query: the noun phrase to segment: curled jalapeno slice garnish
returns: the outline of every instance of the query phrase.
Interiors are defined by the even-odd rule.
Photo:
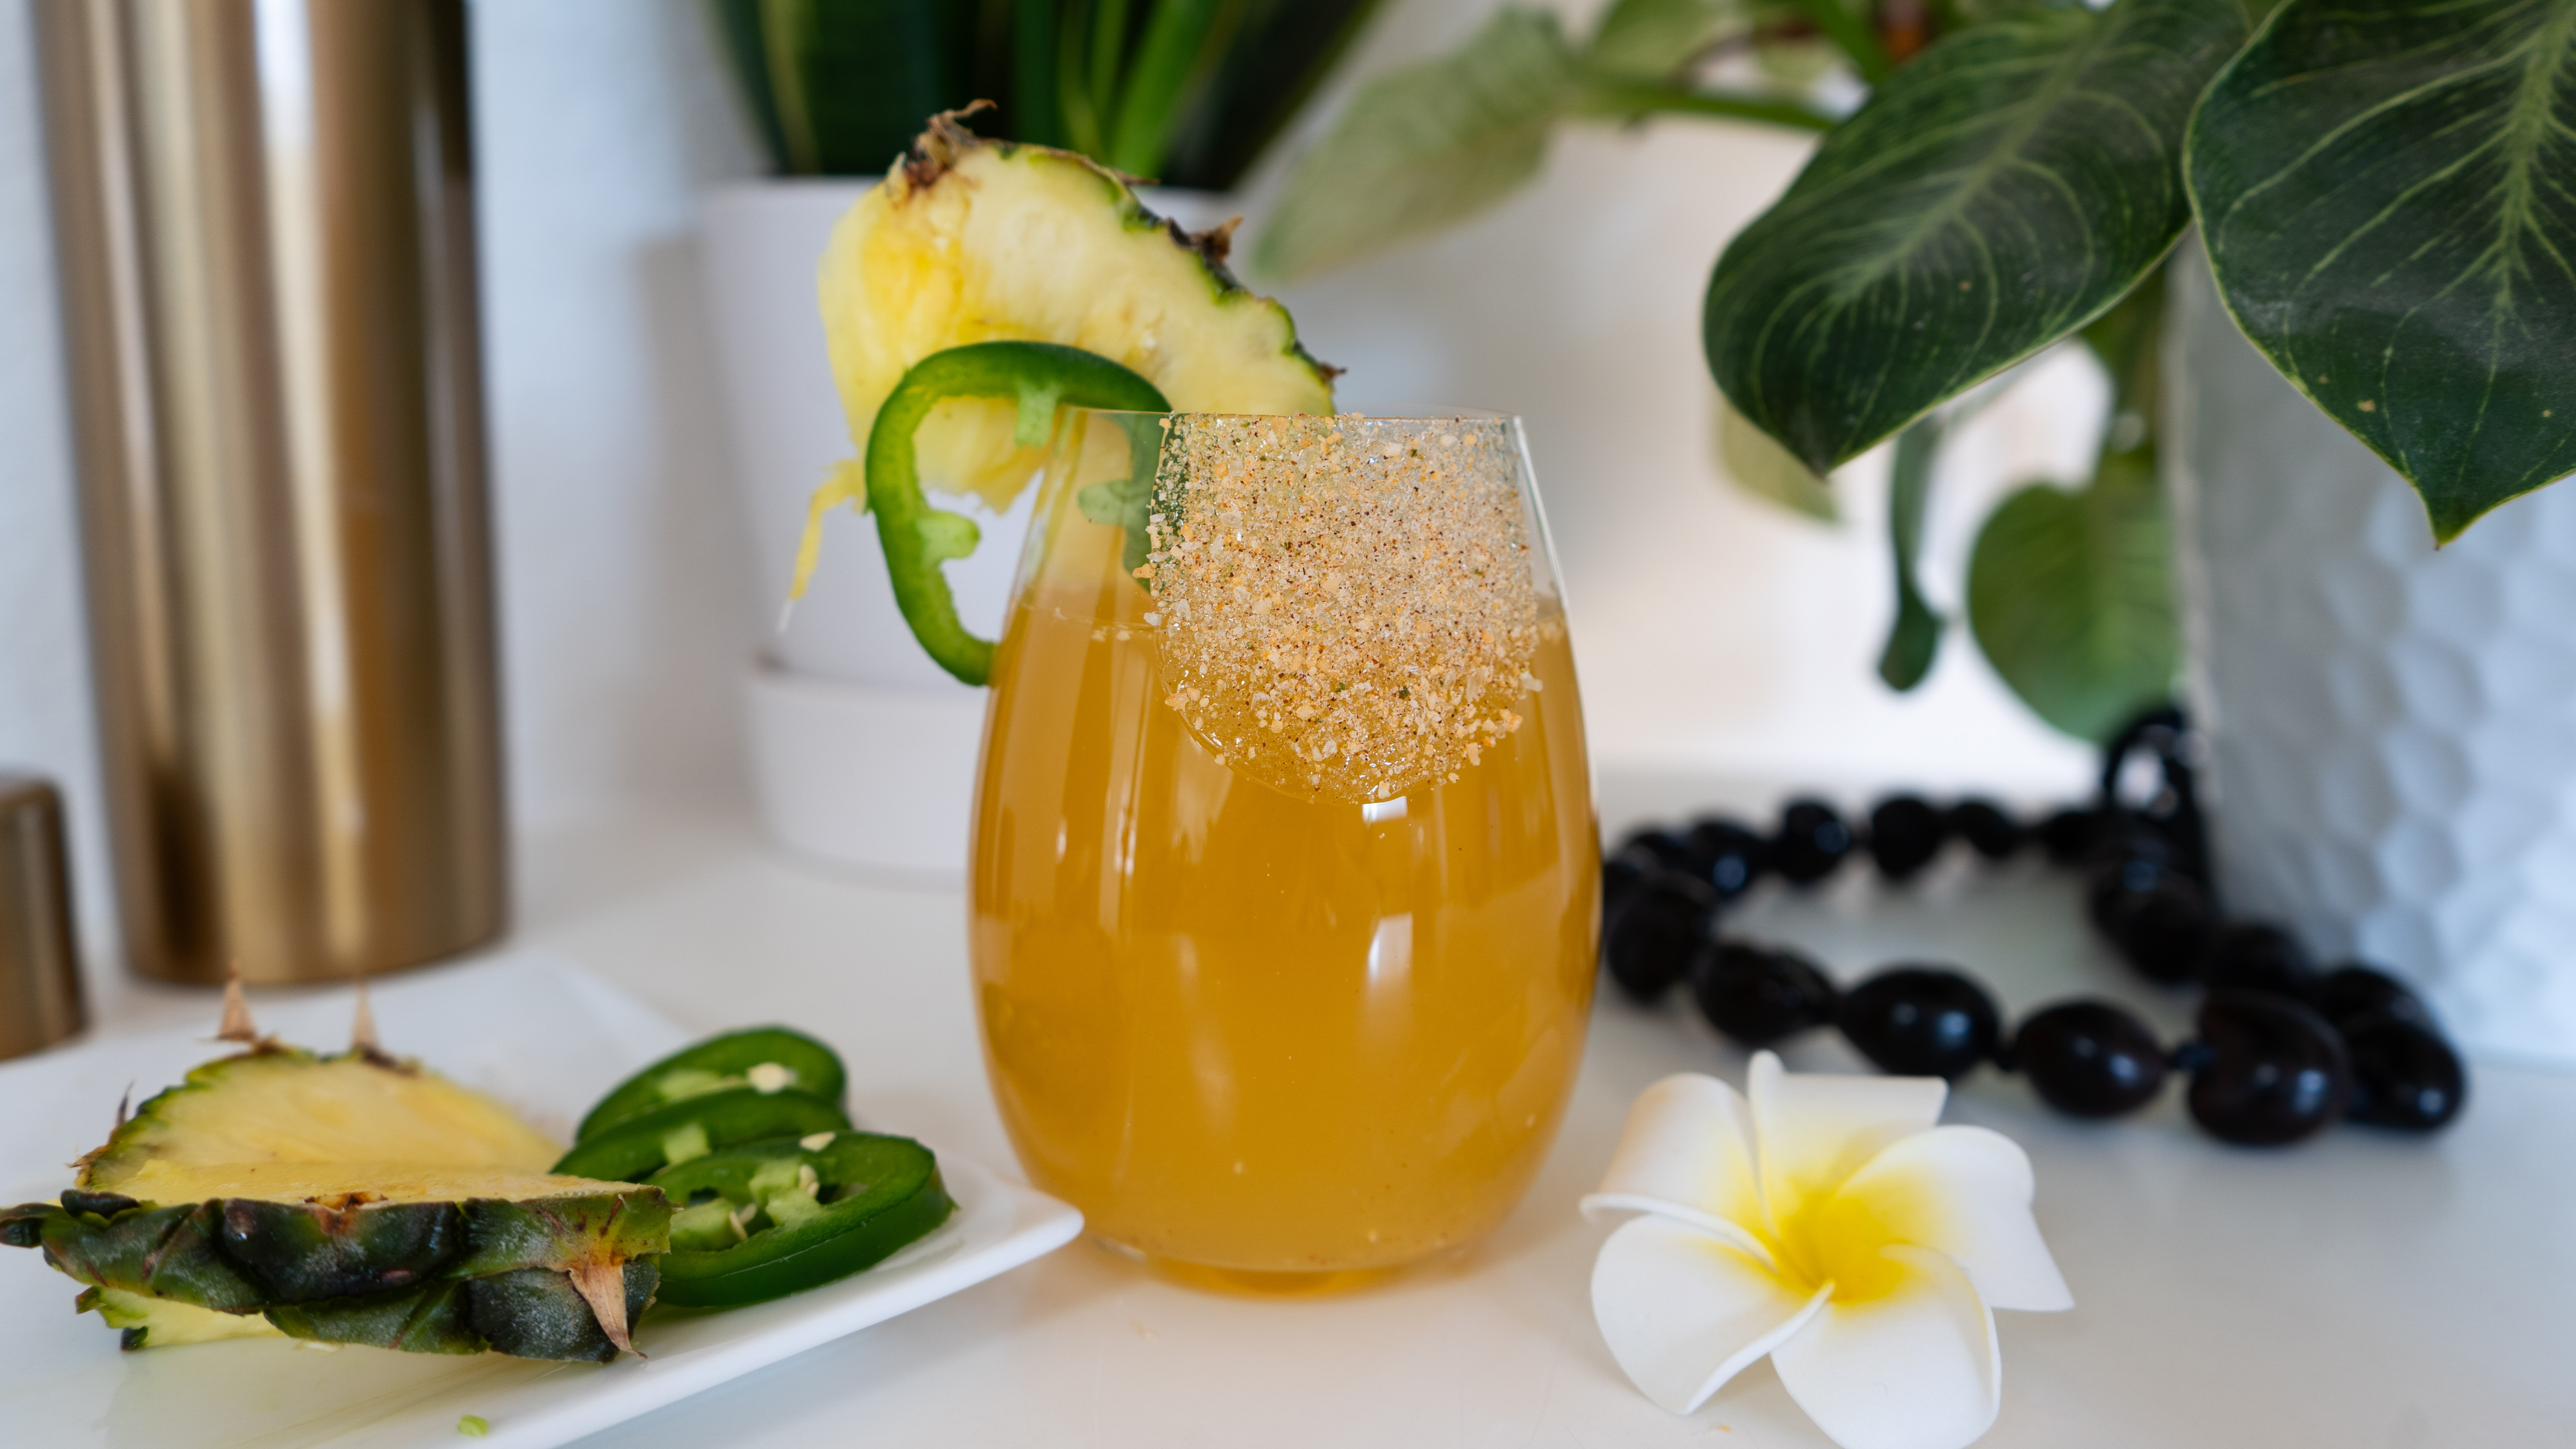
[[[956,396],[1013,399],[1018,409],[1016,442],[1027,447],[1044,443],[1059,405],[1159,413],[1169,410],[1163,395],[1140,375],[1104,357],[1072,347],[1040,342],[992,341],[945,349],[914,365],[880,406],[865,444],[864,506],[876,516],[880,540],[899,609],[927,653],[954,676],[971,686],[987,683],[994,645],[965,629],[940,564],[972,553],[979,531],[966,515],[931,507],[924,494],[916,466],[915,433],[939,402]],[[862,496],[846,467],[815,493],[791,594],[801,594],[819,549],[819,519],[829,508]]]
[[[844,1099],[845,1075],[842,1063],[831,1049],[807,1035],[781,1027],[764,1027],[731,1032],[701,1041],[650,1065],[617,1086],[582,1120],[575,1141],[584,1142],[612,1127],[665,1105],[745,1085],[768,1093],[791,1088],[837,1105]]]
[[[833,1132],[745,1145],[669,1167],[649,1179],[674,1204],[670,1249],[660,1260],[659,1301],[682,1306],[728,1306],[762,1301],[837,1279],[870,1266],[938,1227],[955,1210],[929,1150],[911,1139],[858,1132]]]
[[[766,1092],[754,1085],[723,1088],[683,1099],[631,1116],[577,1143],[553,1166],[553,1173],[616,1182],[640,1182],[663,1168],[746,1143],[849,1129],[849,1121],[836,1103],[789,1087]]]

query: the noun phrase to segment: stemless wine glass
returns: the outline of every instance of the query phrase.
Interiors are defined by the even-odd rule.
[[[1573,1085],[1594,976],[1599,859],[1580,709],[1557,585],[1517,419],[1486,414],[1401,418],[1175,415],[1066,410],[1059,415],[1005,634],[995,656],[973,848],[970,934],[987,1065],[1003,1119],[1034,1182],[1080,1207],[1098,1238],[1171,1267],[1266,1289],[1315,1286],[1314,1276],[1387,1268],[1478,1239],[1506,1215],[1535,1173]]]

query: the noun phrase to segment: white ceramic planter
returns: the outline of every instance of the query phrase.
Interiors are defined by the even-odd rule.
[[[2576,488],[2563,484],[2504,506],[2437,553],[2420,504],[2402,479],[2306,401],[2261,359],[2226,319],[2196,251],[2180,270],[2170,377],[2180,405],[2172,451],[2178,545],[2197,708],[2214,741],[2215,843],[2220,888],[2230,910],[2288,921],[2314,950],[2390,965],[2422,982],[2456,1038],[2482,1058],[2576,1065],[2576,595]]]
[[[812,587],[744,677],[755,790],[766,828],[790,848],[841,864],[910,875],[957,877],[964,871],[985,695],[945,675],[920,649],[896,608],[871,520],[843,511],[829,519]],[[873,179],[773,179],[721,185],[701,199],[701,267],[732,435],[734,467],[763,597],[784,605],[811,493],[838,463],[855,455],[831,372],[815,296],[815,270],[833,225]],[[988,638],[998,633],[1030,509],[1026,500],[999,517],[961,500],[942,501],[975,517],[984,535],[974,556],[944,566],[965,624]],[[1147,203],[1195,228],[1228,216],[1223,198],[1156,190]]]

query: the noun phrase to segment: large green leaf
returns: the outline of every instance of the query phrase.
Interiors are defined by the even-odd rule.
[[[1263,275],[1285,279],[1320,271],[1457,222],[1499,201],[1536,173],[1544,159],[1550,130],[1575,90],[1575,59],[1553,14],[1506,7],[1463,47],[1447,57],[1386,74],[1362,86],[1329,134],[1296,165],[1279,205],[1253,246],[1253,265]]]
[[[2440,540],[2504,501],[2576,470],[2576,0],[2291,0],[2211,89],[2190,132],[2189,173],[2212,265],[2228,307],[2251,339],[2296,386],[2416,485]]]
[[[2178,164],[2185,124],[2197,93],[2246,34],[2237,0],[2123,0],[2108,11],[2045,11],[2007,18],[1944,37],[1884,83],[1865,107],[1830,136],[1781,201],[1739,236],[1719,260],[1705,303],[1704,340],[1713,373],[1738,409],[1823,473],[1899,430],[1935,405],[2072,332],[2116,300],[2162,257],[2189,218]]]
[[[1829,480],[1819,476],[1734,410],[1721,393],[1715,394],[1712,427],[1716,455],[1723,471],[1740,489],[1820,522],[1839,523],[1840,510]]]
[[[2074,494],[2043,483],[2022,488],[1986,519],[1971,557],[1967,598],[1970,626],[1982,652],[2016,694],[2048,723],[2075,737],[2100,742],[2141,709],[2171,696],[2180,648],[2171,602],[2167,532],[2150,448],[2131,456],[2108,457],[2090,487]]]

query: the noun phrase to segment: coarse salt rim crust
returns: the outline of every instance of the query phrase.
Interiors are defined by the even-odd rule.
[[[1296,796],[1358,802],[1388,799],[1426,783],[1452,782],[1523,724],[1522,694],[1540,688],[1530,669],[1539,641],[1562,624],[1544,615],[1532,564],[1517,436],[1507,419],[1182,415],[1166,418],[1148,517],[1148,559],[1137,571],[1151,586],[1168,705],[1229,768]]]

